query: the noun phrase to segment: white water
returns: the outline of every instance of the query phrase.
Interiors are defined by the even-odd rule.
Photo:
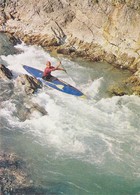
[[[2,108],[0,114],[2,118],[6,118],[5,125],[8,131],[12,132],[12,141],[7,143],[8,147],[12,147],[30,162],[32,158],[33,166],[32,166],[34,177],[44,181],[48,175],[53,181],[55,177],[60,181],[66,181],[68,185],[80,190],[71,193],[74,194],[93,194],[95,191],[103,195],[104,185],[98,181],[100,175],[105,181],[108,176],[119,177],[129,181],[135,179],[137,184],[140,180],[140,103],[140,98],[134,95],[130,96],[116,97],[109,98],[105,95],[106,79],[106,74],[101,74],[101,76],[95,76],[95,69],[90,66],[86,68],[77,62],[73,62],[67,59],[62,58],[61,61],[68,74],[57,70],[54,75],[75,86],[87,95],[88,99],[84,99],[62,93],[56,90],[45,87],[31,97],[31,101],[38,103],[45,108],[48,113],[48,116],[42,116],[38,113],[34,112],[29,120],[22,122],[13,114],[16,108],[16,102],[9,100],[1,102]],[[57,60],[38,47],[32,46],[27,46],[23,44],[16,46],[25,52],[16,55],[2,56],[2,59],[8,64],[8,68],[12,70],[15,78],[22,73],[27,73],[21,66],[24,64],[43,70],[48,59],[52,64],[56,64]],[[117,179],[112,183],[112,190],[115,190]],[[131,187],[127,184],[118,194],[123,192],[126,186],[130,191]],[[107,193],[111,195],[111,190]],[[91,182],[95,183],[90,185]]]

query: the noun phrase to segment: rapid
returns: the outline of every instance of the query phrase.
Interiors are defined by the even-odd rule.
[[[13,74],[15,79],[18,75],[27,73],[22,66],[24,64],[43,70],[47,59],[55,65],[59,59],[67,72],[56,71],[52,74],[76,87],[84,93],[87,98],[81,98],[63,93],[45,86],[30,97],[24,97],[21,92],[14,93],[12,88],[1,81],[0,116],[0,146],[1,150],[9,150],[16,153],[26,160],[32,180],[41,188],[49,190],[50,194],[79,195],[136,195],[140,194],[140,102],[140,98],[134,95],[128,96],[118,96],[110,97],[107,91],[107,87],[114,82],[121,82],[122,79],[129,74],[126,70],[122,72],[105,63],[98,63],[88,62],[78,59],[74,61],[62,57],[60,58],[54,57],[40,47],[34,46],[28,46],[23,43],[15,47],[23,52],[7,56],[3,55],[1,57]],[[24,98],[26,102],[31,101],[43,106],[49,115],[42,116],[35,111],[30,118],[24,121],[20,120],[16,111],[21,109],[20,104],[24,103]]]

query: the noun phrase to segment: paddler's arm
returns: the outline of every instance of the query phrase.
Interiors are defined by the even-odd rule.
[[[58,70],[62,70],[66,72],[67,71],[63,68],[58,67],[61,65],[61,61],[59,61],[58,64],[55,69]]]

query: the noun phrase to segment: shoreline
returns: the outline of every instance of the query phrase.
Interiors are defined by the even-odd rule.
[[[83,46],[83,50],[71,48],[70,49],[69,45],[58,45],[57,41],[54,37],[52,38],[47,35],[41,36],[43,35],[31,35],[18,33],[8,32],[7,32],[5,33],[12,37],[10,38],[15,42],[13,43],[20,42],[19,40],[21,40],[27,44],[28,45],[34,45],[41,46],[44,50],[48,52],[52,55],[57,56],[61,55],[71,59],[72,60],[76,59],[77,58],[83,59],[87,61],[94,62],[103,62],[111,64],[114,68],[120,69],[121,71],[126,70],[130,71],[131,76],[127,79],[125,79],[121,86],[117,86],[111,89],[112,93],[112,94],[117,95],[126,95],[124,94],[130,95],[132,94],[140,96],[140,82],[139,75],[135,69],[131,69],[128,67],[124,67],[114,61],[117,58],[114,58],[113,54],[107,55],[108,59],[105,58],[105,52],[96,52],[92,53],[92,49],[91,51],[90,48],[94,49],[93,48],[92,44],[87,52],[86,48],[85,50],[85,46]],[[131,92],[127,94],[125,88],[131,88]],[[98,47],[95,48],[98,50]],[[131,58],[130,61],[132,60]]]

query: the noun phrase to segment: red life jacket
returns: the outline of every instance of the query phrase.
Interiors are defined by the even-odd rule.
[[[49,76],[50,76],[52,71],[56,70],[56,68],[52,66],[51,67],[47,68],[49,67],[46,67],[43,73],[43,75],[44,77]]]

